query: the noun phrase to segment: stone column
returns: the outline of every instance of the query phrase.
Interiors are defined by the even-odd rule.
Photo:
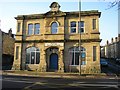
[[[2,47],[3,49],[2,44],[2,32],[0,28],[0,70],[2,70]]]
[[[58,68],[58,72],[64,72],[64,68],[63,57],[63,50],[59,49],[59,58],[58,65],[59,63]]]
[[[46,61],[46,55],[45,50],[42,50],[40,53],[40,62],[38,70],[40,72],[46,72],[47,68]]]

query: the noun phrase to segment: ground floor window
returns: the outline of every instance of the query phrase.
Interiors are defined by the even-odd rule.
[[[86,65],[86,59],[85,61],[86,56],[86,52],[85,48],[81,47],[80,48],[78,47],[73,47],[69,49],[69,52],[70,56],[69,54],[70,61],[70,65],[79,65],[79,61],[81,61],[81,65]],[[78,56],[81,54],[81,60],[79,60],[80,57]],[[81,49],[81,53],[80,52]]]
[[[26,64],[39,64],[40,60],[40,50],[38,48],[34,47],[29,47],[31,48],[27,48],[26,51]]]

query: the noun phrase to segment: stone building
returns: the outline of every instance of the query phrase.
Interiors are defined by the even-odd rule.
[[[99,18],[101,14],[101,13],[96,10],[86,11],[82,11],[80,12],[81,20],[81,22],[79,18],[79,11],[71,12],[64,12],[60,10],[60,6],[57,2],[53,2],[50,6],[51,10],[43,14],[20,15],[14,18],[17,20],[17,28],[15,45],[14,58],[14,62],[13,69],[16,70],[34,70],[42,72],[47,72],[51,71],[56,72],[77,72],[80,70],[81,73],[99,73],[100,71],[100,41],[101,43],[99,28]],[[79,60],[79,55],[81,56]]]
[[[2,66],[1,64],[2,68],[0,68],[4,70],[5,69],[11,69],[13,63],[14,55],[14,45],[15,41],[14,34],[12,34],[12,30],[11,29],[7,32],[9,33],[6,33],[0,30],[0,58],[1,62]]]
[[[101,49],[101,54],[102,56],[100,57],[112,59],[120,58],[120,34],[117,35],[119,36],[114,38],[116,39],[111,38],[111,42],[107,41],[105,47],[104,45],[102,51]]]

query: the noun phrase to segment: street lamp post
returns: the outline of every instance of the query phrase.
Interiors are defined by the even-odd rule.
[[[79,37],[80,35],[79,40],[79,75],[81,75],[81,0],[79,0]]]

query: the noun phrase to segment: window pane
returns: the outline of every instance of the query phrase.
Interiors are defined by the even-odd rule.
[[[75,65],[79,65],[79,53],[75,53]]]
[[[21,23],[18,23],[17,33],[18,32],[20,32]]]
[[[55,21],[54,23],[52,23],[51,29],[51,33],[54,34],[56,34],[58,30],[58,25]]]
[[[35,64],[35,52],[31,52],[31,64]]]
[[[82,52],[81,55],[82,58],[85,58],[85,53]]]
[[[40,52],[36,52],[36,64],[39,64],[40,60]]]
[[[32,35],[33,33],[33,24],[29,24],[28,27],[28,35]]]
[[[74,53],[72,53],[72,65],[74,65]]]
[[[78,22],[78,27],[80,33],[80,30],[82,34],[84,31],[84,21],[82,21],[80,22],[82,23]]]
[[[93,19],[92,24],[93,22],[93,29],[96,29],[96,19]]]
[[[78,26],[79,28],[81,24],[81,27],[84,27],[84,21],[82,21],[80,22],[82,23],[78,22]]]
[[[27,49],[26,52],[26,64],[39,64],[40,60],[40,53],[38,48],[34,47],[31,47]]]
[[[76,22],[71,22],[71,33],[76,33]]]
[[[96,46],[93,46],[93,61],[96,61]]]
[[[30,59],[30,53],[27,53],[26,56],[26,64],[29,64],[30,62],[29,63]]]
[[[17,46],[16,49],[16,59],[18,59],[19,55],[19,46]]]
[[[81,65],[86,65],[86,62],[84,61],[82,61]]]
[[[71,33],[76,33],[76,28],[71,28]]]
[[[35,24],[35,29],[34,34],[39,34],[40,32],[40,24]]]

